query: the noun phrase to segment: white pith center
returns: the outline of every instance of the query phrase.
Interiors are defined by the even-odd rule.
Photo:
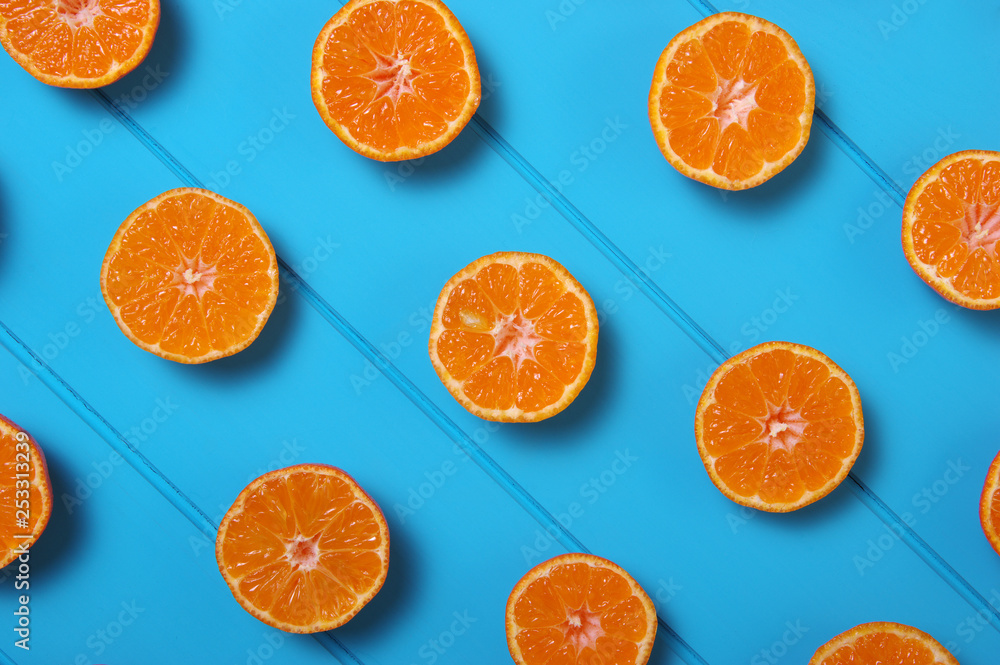
[[[392,56],[387,56],[373,52],[376,62],[376,68],[364,75],[377,85],[375,101],[387,96],[395,106],[401,94],[413,94],[412,80],[415,75],[412,69],[409,58],[398,53]]]
[[[749,113],[758,106],[755,99],[756,85],[749,84],[741,78],[730,80],[720,79],[716,90],[710,98],[714,105],[714,109],[711,115],[717,118],[720,124],[720,133],[733,123],[737,123],[745,129],[748,129],[747,122]]]
[[[782,449],[790,453],[798,443],[802,440],[807,421],[803,419],[799,412],[784,404],[779,406],[768,403],[768,415],[763,418],[764,431],[759,439],[770,446],[771,450]]]
[[[963,239],[967,244],[970,253],[979,248],[984,248],[988,251],[992,251],[994,245],[1000,238],[1000,205],[993,205],[981,203],[965,204],[965,213],[960,225]]]
[[[182,257],[181,262],[174,269],[174,280],[173,285],[179,289],[186,295],[194,295],[200,299],[205,292],[212,289],[217,275],[215,266],[203,262],[200,258],[192,259]]]
[[[600,622],[600,616],[585,609],[581,608],[570,612],[567,621],[562,624],[561,628],[565,636],[566,642],[573,645],[578,653],[587,648],[596,649],[597,640],[605,634]]]
[[[286,546],[285,559],[297,570],[303,570],[307,571],[316,568],[319,562],[319,533],[311,538],[306,538],[302,536],[297,536],[293,539],[286,542]]]
[[[543,339],[535,331],[535,322],[522,316],[519,310],[511,314],[502,315],[491,332],[496,341],[494,357],[507,356],[513,361],[515,368],[519,368],[522,363],[527,360],[535,360],[534,347]]]
[[[71,28],[92,27],[95,18],[103,13],[99,5],[99,0],[57,0],[57,13]]]

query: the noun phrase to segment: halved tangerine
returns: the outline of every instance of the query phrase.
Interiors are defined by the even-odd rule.
[[[616,563],[590,554],[571,553],[555,557],[536,566],[519,581],[509,596],[506,611],[506,631],[509,650],[517,665],[588,665],[593,662],[618,665],[642,665],[647,662],[654,642],[657,626],[656,612],[651,599],[633,578]]]
[[[471,119],[480,102],[480,77],[471,43],[455,15],[439,0],[351,0],[330,19],[318,37],[313,50],[311,87],[314,103],[326,125],[350,148],[367,157],[384,162],[417,158],[436,152],[452,141]]]
[[[240,494],[223,519],[217,535],[216,554],[221,573],[237,601],[250,613],[272,627],[295,633],[312,633],[331,629],[346,623],[379,592],[387,576],[389,557],[389,531],[381,509],[348,474],[330,465],[302,464],[266,473],[249,484]]]
[[[788,512],[805,506],[827,495],[846,477],[863,447],[864,429],[859,392],[850,377],[827,356],[807,346],[785,342],[768,342],[747,350],[725,361],[712,375],[696,408],[695,429],[698,451],[713,483],[722,493],[739,504],[771,512]]]
[[[980,521],[985,534],[993,548],[1000,554],[1000,454],[998,454],[988,470],[981,497],[980,506]]]
[[[810,660],[809,665],[959,665],[954,656],[929,634],[908,625],[890,622],[874,622],[859,625],[835,637],[819,648]]]
[[[479,258],[451,278],[444,287],[437,302],[430,333],[429,352],[434,368],[451,394],[470,412],[489,421],[528,422],[551,417],[570,405],[586,383],[594,367],[598,335],[598,317],[590,296],[563,266],[547,256],[520,252],[502,252]]]
[[[949,155],[933,166],[919,178],[908,193],[903,210],[902,243],[906,257],[914,271],[930,286],[948,300],[964,307],[982,310],[1000,308],[1000,258],[997,244],[1000,239],[1000,151],[967,150]]]
[[[733,12],[723,12],[709,17],[681,31],[669,43],[657,62],[648,101],[648,111],[655,139],[668,162],[686,176],[716,187],[735,190],[758,186],[784,169],[799,155],[808,141],[814,108],[815,86],[811,69],[795,41],[780,27],[759,17]]]
[[[0,567],[6,566],[34,544],[47,526],[52,511],[53,495],[44,455],[32,437],[8,419],[0,414]]]
[[[34,77],[49,85],[73,88],[94,88],[110,84],[134,69],[145,57],[150,49],[159,23],[160,11],[159,0],[0,0],[0,42],[13,59]]]

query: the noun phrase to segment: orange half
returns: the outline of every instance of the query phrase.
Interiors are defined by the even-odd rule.
[[[920,630],[907,625],[889,622],[873,622],[857,626],[837,636],[819,648],[807,665],[959,665],[954,656],[931,636]]]
[[[910,190],[904,204],[902,234],[903,249],[912,268],[926,283],[948,300],[964,307],[982,310],[1000,308],[1000,260],[997,243],[1000,239],[1000,152],[970,150],[953,154],[941,160],[921,176]]]
[[[4,417],[0,415],[0,567],[8,565],[24,552],[23,548],[28,548],[36,542],[48,523],[52,511],[53,495],[44,455],[33,439],[19,427]]]
[[[1000,553],[1000,455],[999,453],[992,463],[988,471],[981,498],[980,507],[980,521],[985,534],[990,543],[999,555]]]
[[[726,11],[707,18],[682,31],[670,41],[656,64],[648,102],[649,115],[655,139],[667,161],[685,176],[719,188],[737,190],[758,186],[786,168],[801,152],[808,140],[814,108],[815,86],[811,69],[795,41],[783,29],[759,17]]]
[[[216,553],[220,571],[237,601],[251,614],[271,626],[292,633],[316,633],[343,625],[377,594],[387,577],[389,557],[389,530],[380,508],[348,474],[334,467],[318,464],[303,464],[270,472],[256,479],[241,492],[220,525],[216,543]]]
[[[722,493],[739,504],[771,512],[788,512],[805,506],[827,495],[846,477],[863,447],[864,430],[859,392],[850,377],[827,356],[807,346],[785,342],[766,342],[729,359],[712,374],[696,408],[695,429],[698,451],[713,483]]]
[[[605,663],[617,665],[641,665],[647,662],[655,639],[658,620],[651,599],[629,574],[611,561],[590,554],[572,553],[559,556],[537,565],[517,583],[509,597],[506,610],[506,631],[509,650],[517,665],[588,665],[592,663]]]
[[[476,260],[449,280],[439,296],[430,331],[429,353],[436,371],[450,393],[471,413],[488,420],[510,422],[537,421],[559,413],[574,400],[588,380],[595,364],[598,334],[598,317],[590,296],[563,266],[547,256],[520,252],[501,252]]]
[[[94,88],[110,84],[134,69],[145,57],[150,49],[158,26],[160,14],[159,0],[0,0],[0,43],[16,62],[37,79],[49,85],[72,88]]]
[[[313,50],[311,87],[314,103],[325,123],[346,145],[364,156],[383,162],[417,158],[436,152],[452,141],[469,121],[481,102],[480,77],[472,45],[458,20],[440,0],[351,0],[331,18],[319,35]]]
[[[144,350],[180,363],[203,363],[240,352],[258,336],[276,303],[279,285],[277,258],[266,234],[248,208],[205,189],[182,188],[166,192],[137,208],[121,225],[110,244],[102,266],[101,281],[102,294],[117,324],[129,339]]]

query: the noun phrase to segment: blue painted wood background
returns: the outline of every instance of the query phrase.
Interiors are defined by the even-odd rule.
[[[361,663],[365,665],[508,662],[502,617],[508,592],[529,567],[564,550],[590,550],[628,569],[655,599],[661,622],[652,664],[804,663],[826,639],[862,621],[891,620],[917,625],[947,645],[964,665],[995,665],[1000,651],[1000,560],[981,534],[976,507],[986,468],[998,449],[996,408],[999,314],[954,308],[924,285],[907,266],[899,241],[902,199],[921,171],[949,152],[1000,146],[996,85],[1000,8],[983,0],[777,1],[451,0],[476,49],[484,84],[480,113],[448,149],[415,163],[380,164],[355,155],[323,125],[309,98],[312,41],[340,4],[321,1],[163,0],[161,26],[146,62],[119,82],[97,93],[49,88],[0,57],[0,345],[0,410],[32,433],[46,451],[57,500],[50,525],[31,553],[31,652],[13,647],[16,593],[9,567],[0,577],[0,660],[16,663]],[[200,367],[171,364],[134,347],[117,329],[99,294],[100,262],[116,228],[136,206],[169,188],[200,183],[248,206],[265,226],[283,263],[282,298],[258,341],[240,355]],[[758,189],[729,195],[678,176],[659,154],[646,117],[646,98],[655,60],[673,34],[716,10],[750,11],[778,23],[796,38],[817,76],[817,113],[810,142],[794,165]],[[501,249],[543,252],[564,263],[591,293],[603,317],[597,367],[577,403],[550,421],[528,426],[487,424],[466,413],[441,386],[425,353],[430,311],[443,282],[472,259]],[[244,484],[266,470],[299,462],[330,462],[350,472],[385,509],[392,535],[392,564],[383,591],[349,625],[316,637],[281,634],[254,619],[235,603],[215,566],[214,527]],[[862,392],[866,445],[851,477],[828,498],[791,515],[743,511],[713,488],[698,457],[692,434],[695,402],[708,376],[726,355],[770,339],[787,339],[821,348],[852,375]]]

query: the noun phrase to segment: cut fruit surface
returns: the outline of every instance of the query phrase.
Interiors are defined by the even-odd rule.
[[[304,464],[273,471],[256,479],[241,492],[220,525],[216,543],[216,556],[222,574],[238,602],[249,612],[272,627],[295,633],[311,633],[328,630],[344,624],[377,594],[386,579],[389,559],[389,533],[382,511],[348,474],[334,467],[317,464]]]
[[[8,565],[24,552],[23,548],[30,548],[43,532],[51,515],[53,496],[44,455],[33,439],[14,423],[0,415],[0,567]]]
[[[667,161],[685,176],[719,188],[737,190],[757,186],[786,168],[801,152],[808,140],[814,108],[815,88],[812,71],[794,40],[781,28],[759,17],[726,11],[709,17],[684,30],[672,39],[657,61],[648,103],[649,115],[655,138]]]
[[[597,314],[590,296],[562,265],[543,255],[515,252],[503,252],[479,258],[450,279],[439,296],[431,327],[429,350],[434,368],[449,391],[469,412],[488,420],[511,422],[537,421],[557,414],[572,402],[589,379],[595,363],[598,333]]]
[[[655,638],[657,621],[655,609],[649,597],[628,573],[611,561],[589,554],[572,553],[559,556],[537,565],[518,582],[509,597],[506,610],[506,631],[509,650],[515,662],[521,665],[583,665],[593,663],[612,663],[616,665],[641,665],[647,662]]]
[[[134,69],[146,56],[152,44],[160,16],[159,0],[0,0],[0,42],[15,61],[36,78],[49,85],[73,88],[94,88],[110,84]]]
[[[984,310],[1000,308],[1000,260],[997,243],[1000,238],[1000,152],[970,150],[949,155],[933,166],[919,178],[908,193],[903,210],[902,241],[904,252],[913,270],[938,293],[950,301],[967,308]]]
[[[980,504],[980,521],[985,534],[993,548],[1000,554],[1000,455],[999,453],[990,466],[984,486]]]
[[[166,192],[136,209],[118,229],[105,256],[101,276],[101,286],[105,301],[120,328],[137,346],[164,358],[184,363],[201,363],[231,355],[247,347],[260,333],[276,302],[279,287],[276,255],[266,234],[248,208],[207,190],[183,188]]]
[[[907,625],[889,622],[873,622],[857,626],[837,636],[818,649],[807,665],[958,665],[956,658],[931,636],[920,630]]]
[[[440,0],[352,0],[334,15],[321,32],[314,46],[312,65],[312,97],[324,122],[346,145],[363,155],[383,162],[417,158],[440,150],[456,137],[472,117],[480,102],[480,78],[472,45],[457,19]]]
[[[786,512],[806,506],[831,492],[848,474],[862,448],[864,433],[860,396],[852,379],[828,357],[811,347],[785,342],[769,342],[752,348],[726,361],[714,372],[704,390],[696,410],[695,432],[699,453],[713,483],[731,500],[746,506],[772,512]]]

